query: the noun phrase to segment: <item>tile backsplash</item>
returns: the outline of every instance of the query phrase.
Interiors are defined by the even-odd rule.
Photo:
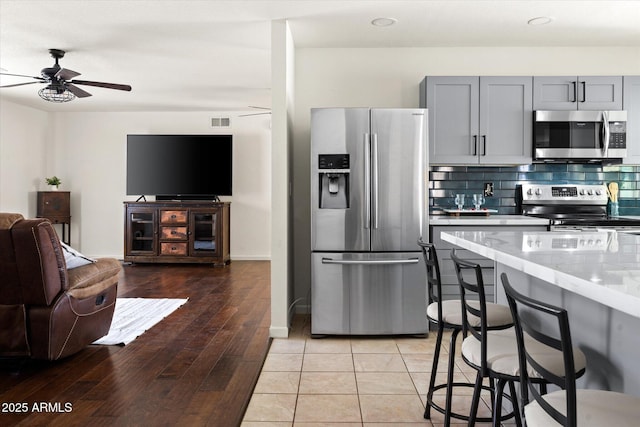
[[[471,207],[471,194],[482,192],[485,183],[492,182],[494,186],[493,197],[487,197],[484,207],[498,210],[498,214],[517,214],[515,194],[517,186],[524,183],[557,184],[597,184],[618,182],[620,190],[619,197],[620,215],[640,215],[640,166],[605,166],[593,164],[532,164],[509,167],[445,166],[431,166],[430,171],[429,196],[430,210],[432,214],[440,214],[442,210],[455,208],[454,199],[456,192],[468,195],[464,207]]]

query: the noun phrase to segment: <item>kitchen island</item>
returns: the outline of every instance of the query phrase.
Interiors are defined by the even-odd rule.
[[[429,219],[429,240],[435,245],[440,263],[442,294],[442,299],[459,299],[459,287],[453,264],[450,256],[451,244],[443,241],[440,236],[442,232],[463,231],[547,231],[550,220],[521,215],[466,215],[462,216],[432,215]],[[485,289],[489,299],[493,300],[495,287],[492,261],[474,253],[464,251],[460,255],[479,264],[483,267],[483,273]]]
[[[506,304],[506,299],[499,276],[505,271],[515,289],[531,297],[566,308],[569,314],[573,342],[580,347],[587,357],[587,372],[579,381],[579,387],[613,390],[640,396],[640,295],[640,236],[613,232],[503,232],[462,231],[441,233],[442,240],[490,259],[495,263],[495,298],[498,303]]]
[[[489,215],[472,215],[464,216],[432,215],[428,218],[431,226],[508,226],[535,226],[548,227],[549,223],[548,219],[522,215],[504,215],[493,214]]]

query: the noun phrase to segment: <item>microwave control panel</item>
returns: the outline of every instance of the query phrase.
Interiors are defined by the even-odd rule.
[[[623,149],[626,148],[626,122],[609,122],[610,134],[610,141],[609,148],[619,148]]]

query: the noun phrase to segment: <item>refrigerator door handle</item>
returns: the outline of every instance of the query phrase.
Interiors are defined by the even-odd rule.
[[[410,264],[416,264],[420,262],[419,258],[395,259],[366,260],[337,260],[332,258],[328,258],[322,257],[322,264],[331,264],[354,265],[387,265]]]
[[[376,229],[378,228],[379,200],[379,178],[378,145],[377,134],[373,133],[372,136],[372,148],[371,146],[372,154],[372,187],[372,195],[373,201],[372,206],[372,210],[373,228]]]
[[[364,136],[364,174],[364,205],[365,203],[364,211],[365,215],[364,222],[364,228],[369,229],[371,225],[371,167],[370,163],[371,153],[371,141],[369,133],[365,133]]]

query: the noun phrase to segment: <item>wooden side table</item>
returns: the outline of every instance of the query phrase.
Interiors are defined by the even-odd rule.
[[[70,192],[62,191],[45,191],[37,193],[37,217],[49,219],[52,224],[62,224],[62,236],[61,240],[65,243],[69,245],[71,240],[70,235]]]

